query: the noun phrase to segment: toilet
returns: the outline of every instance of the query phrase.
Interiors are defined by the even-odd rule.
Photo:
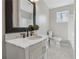
[[[60,46],[60,43],[62,39],[63,38],[55,36],[51,38],[54,40],[55,40],[56,46]]]
[[[54,40],[56,44],[56,46],[60,46],[60,42],[62,41],[62,38],[58,36],[57,36],[51,31],[49,31],[49,35],[47,36],[51,39],[49,40]],[[50,41],[49,42],[50,44]]]

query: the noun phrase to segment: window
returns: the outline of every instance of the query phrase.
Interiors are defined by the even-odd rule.
[[[69,11],[67,10],[63,11],[61,11],[56,13],[57,17],[56,21],[57,23],[61,23],[68,22],[69,16]]]

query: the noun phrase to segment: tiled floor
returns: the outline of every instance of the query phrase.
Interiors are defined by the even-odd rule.
[[[58,48],[54,42],[51,42],[51,46],[48,48],[47,59],[75,59],[74,56],[73,50],[71,46],[61,46],[59,47],[58,45]]]

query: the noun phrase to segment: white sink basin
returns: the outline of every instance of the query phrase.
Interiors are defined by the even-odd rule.
[[[43,36],[40,35],[36,36],[32,36],[25,38],[19,38],[10,40],[6,40],[6,43],[12,44],[22,48],[25,48],[35,44],[40,42],[48,38],[46,37],[48,36]]]
[[[32,36],[28,38],[32,40],[33,39],[41,39],[43,37],[41,36]]]

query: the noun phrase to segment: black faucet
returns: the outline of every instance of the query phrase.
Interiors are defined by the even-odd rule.
[[[26,34],[24,33],[19,34],[22,35],[23,38],[27,37],[26,36]]]
[[[29,37],[29,30],[27,28],[27,37]]]

